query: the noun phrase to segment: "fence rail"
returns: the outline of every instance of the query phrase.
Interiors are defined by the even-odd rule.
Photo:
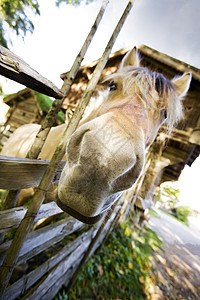
[[[16,229],[19,225],[21,221],[24,217],[26,213],[27,209],[27,208],[23,207],[18,207],[2,211],[0,211],[0,233],[2,232],[6,232],[9,230]],[[55,202],[51,202],[42,205],[35,219],[35,223],[42,219],[50,217],[54,215],[60,214],[64,212],[59,208]]]
[[[41,160],[33,159],[19,158],[15,158],[0,156],[0,189],[16,190],[17,189],[26,189],[32,187],[37,187],[40,182],[50,161],[51,160]],[[57,170],[55,171],[52,183],[59,181],[60,176],[63,168],[65,164],[65,161],[61,161],[58,165]]]

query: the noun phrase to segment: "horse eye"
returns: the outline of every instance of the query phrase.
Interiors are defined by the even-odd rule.
[[[162,117],[165,121],[167,118],[167,110],[163,109],[162,112]]]
[[[115,91],[117,89],[117,85],[113,80],[109,85],[109,90],[111,91]]]

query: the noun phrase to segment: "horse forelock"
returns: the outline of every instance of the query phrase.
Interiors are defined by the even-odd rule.
[[[123,85],[123,93],[130,94],[130,88],[134,85],[134,91],[137,96],[151,109],[161,110],[159,111],[166,110],[167,112],[167,118],[165,124],[168,131],[181,119],[183,114],[181,101],[178,97],[175,88],[170,80],[167,79],[162,73],[154,72],[144,67],[138,67],[126,66],[128,67],[121,68],[118,72],[107,77],[105,81],[110,81],[121,78]]]

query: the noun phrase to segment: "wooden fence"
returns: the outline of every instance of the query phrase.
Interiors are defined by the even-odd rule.
[[[28,234],[27,238],[21,250],[20,254],[16,263],[16,267],[27,261],[30,262],[34,257],[38,268],[34,269],[29,268],[29,272],[20,278],[6,289],[3,299],[14,299],[20,296],[24,295],[24,299],[33,299],[34,296],[37,299],[52,299],[63,284],[67,287],[72,277],[86,252],[88,257],[99,247],[104,239],[115,224],[119,217],[119,212],[123,203],[119,203],[113,210],[108,220],[100,226],[92,226],[88,228],[82,223],[71,217],[65,217],[61,220],[36,230]],[[25,208],[19,207],[17,208],[1,212],[1,225],[0,229],[2,233],[12,228],[16,228],[25,214]],[[61,211],[54,202],[53,203],[43,204],[40,209],[35,222],[37,222],[45,217],[61,213]],[[3,259],[7,250],[12,241],[4,242],[0,247],[0,251],[1,259]],[[44,261],[42,253],[47,249],[50,254]],[[92,241],[94,246],[88,253],[87,251]],[[98,232],[102,225],[101,234],[97,236]],[[72,236],[67,242],[67,236]],[[60,241],[63,241],[61,247]],[[78,238],[76,233],[79,233]],[[81,229],[83,233],[80,234]]]
[[[128,2],[127,6],[112,35],[103,55],[85,92],[65,134],[62,150],[55,159],[55,154],[51,162],[36,159],[47,136],[54,122],[55,117],[68,93],[86,51],[96,30],[109,0],[104,0],[93,26],[65,81],[61,90],[39,74],[20,58],[3,47],[0,48],[0,74],[38,91],[56,98],[40,130],[27,159],[17,159],[5,157],[0,157],[0,188],[9,190],[4,206],[8,209],[0,211],[0,233],[2,242],[0,246],[0,299],[15,299],[19,297],[23,299],[52,299],[63,285],[69,288],[75,280],[78,273],[88,258],[101,245],[120,218],[126,215],[133,197],[130,191],[123,194],[108,212],[104,220],[93,226],[86,225],[64,213],[54,202],[43,204],[44,196],[41,186],[44,182],[48,187],[51,182],[58,181],[63,167],[62,156],[68,138],[76,128],[104,67],[107,61],[113,45],[122,26],[133,4],[133,0]],[[30,207],[15,207],[17,197],[19,189],[36,186],[36,192]],[[27,163],[30,167],[31,175],[22,180],[23,168]],[[47,177],[48,169],[52,169],[52,164],[54,167],[52,173]]]

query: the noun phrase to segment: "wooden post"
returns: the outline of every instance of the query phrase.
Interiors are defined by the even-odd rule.
[[[62,158],[65,152],[66,144],[68,139],[76,128],[81,118],[99,79],[104,67],[105,66],[112,48],[117,37],[133,5],[133,0],[130,0],[112,35],[104,52],[100,60],[95,69],[93,76],[89,82],[86,90],[79,104],[76,109],[74,114],[67,127],[65,131],[62,139],[55,152],[35,193],[33,197],[33,200],[29,208],[16,233],[12,243],[8,251],[0,270],[0,295],[3,295],[11,276],[14,266],[27,235],[31,228],[38,211],[42,203],[46,193],[51,183],[53,176],[58,164]]]

